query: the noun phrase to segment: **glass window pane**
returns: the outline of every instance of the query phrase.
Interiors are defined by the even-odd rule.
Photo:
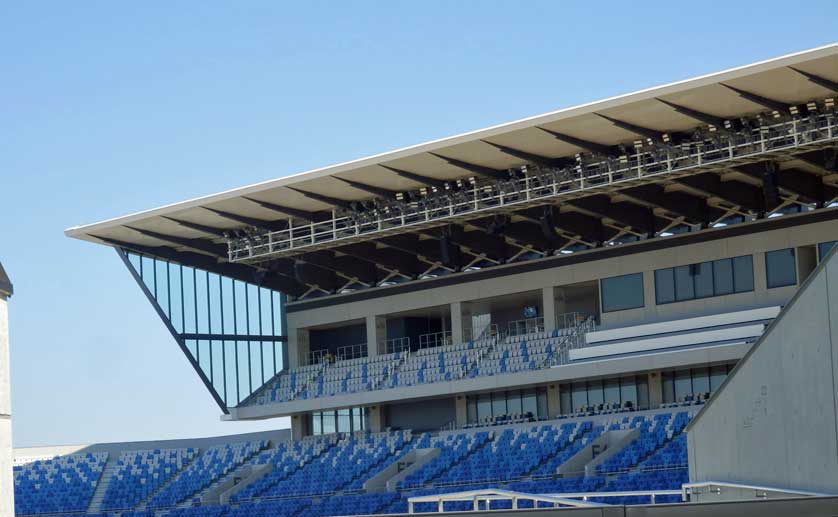
[[[661,374],[663,397],[663,403],[670,403],[675,402],[674,379],[674,375],[670,372],[664,372]]]
[[[605,403],[620,403],[620,386],[619,379],[608,379],[604,381],[604,399]]]
[[[709,391],[714,392],[716,391],[725,379],[727,375],[727,366],[725,365],[711,367],[710,372],[710,387]]]
[[[505,394],[501,392],[492,394],[492,412],[493,416],[501,416],[507,414],[507,410]]]
[[[796,274],[794,250],[792,247],[787,249],[773,251],[765,253],[767,284],[767,288],[773,288],[792,285],[796,285]]]
[[[604,401],[602,382],[601,379],[597,381],[592,381],[587,383],[588,394],[588,398],[589,404],[594,405],[598,405],[603,403]]]
[[[572,402],[574,410],[578,410],[588,405],[587,394],[587,388],[585,382],[578,382],[572,384]]]
[[[338,411],[337,432],[351,432],[350,421],[350,409],[342,409]]]
[[[734,288],[736,293],[746,292],[750,292],[754,290],[753,266],[753,259],[751,255],[737,257],[732,259],[734,276]]]
[[[320,435],[323,433],[322,424],[322,413],[317,412],[312,414],[312,434],[316,435]]]
[[[531,390],[522,390],[522,399],[523,413],[525,414],[530,413],[535,416],[539,415],[538,414],[538,405],[535,390],[529,389]]]
[[[482,394],[478,396],[478,400],[477,413],[478,419],[483,419],[491,416],[491,398],[489,394]]]
[[[710,297],[714,295],[713,270],[713,266],[712,262],[703,262],[692,266],[694,276],[695,292],[695,298],[701,298]]]
[[[734,293],[733,268],[733,260],[731,259],[714,260],[713,265],[714,291],[715,295],[724,295]]]
[[[637,273],[616,277],[606,278],[601,281],[602,299],[603,311],[606,312],[622,310],[643,307],[643,277],[642,273]]]
[[[675,398],[678,402],[688,395],[692,394],[692,390],[690,372],[689,370],[681,370],[676,372],[675,373],[675,379],[674,383],[675,387]]]
[[[537,405],[537,409],[535,415],[538,419],[544,419],[548,418],[548,409],[547,394],[547,390],[543,388],[538,388],[536,391]]]
[[[672,268],[655,270],[655,283],[656,303],[661,304],[670,303],[675,301],[675,294],[674,273]]]
[[[706,368],[697,368],[692,370],[692,388],[694,393],[705,393],[710,391],[709,369],[705,367]]]
[[[637,404],[637,394],[634,376],[621,378],[620,381],[620,393],[621,403],[631,402],[635,407]]]
[[[358,431],[363,430],[363,414],[362,408],[352,408],[352,431]]]
[[[694,282],[691,272],[691,266],[679,266],[674,269],[676,292],[676,300],[681,301],[695,299]]]
[[[323,422],[322,426],[324,434],[331,434],[336,432],[336,420],[334,411],[323,412]]]
[[[467,420],[470,424],[477,421],[477,401],[475,397],[467,397]]]
[[[507,405],[509,414],[519,414],[523,413],[521,397],[520,391],[516,391],[508,392],[507,397]]]
[[[637,407],[641,409],[649,409],[649,401],[648,378],[646,375],[639,375],[636,377],[637,397]]]
[[[571,390],[570,385],[560,385],[560,410],[561,414],[569,414],[573,412],[571,397]]]

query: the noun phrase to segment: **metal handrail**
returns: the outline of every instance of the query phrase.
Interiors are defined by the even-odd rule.
[[[430,348],[441,346],[449,345],[453,343],[452,335],[452,331],[442,331],[433,333],[423,334],[419,336],[419,349]]]
[[[410,337],[401,337],[399,338],[392,338],[381,342],[380,349],[384,350],[385,353],[390,354],[400,352],[410,352]]]
[[[532,334],[533,333],[545,331],[544,321],[544,317],[537,317],[533,318],[529,318],[520,320],[511,321],[507,323],[507,336],[509,337]]]
[[[337,348],[337,360],[345,360],[363,357],[367,356],[367,343],[361,343],[359,344],[342,346]]]
[[[781,488],[720,481],[706,481],[702,482],[686,483],[682,485],[683,500],[687,500],[689,496],[693,494],[700,495],[702,491],[695,491],[698,489],[718,487],[730,488],[742,490],[754,490],[756,498],[765,498],[769,492],[773,492],[783,494],[789,494],[810,497],[834,497],[838,494],[832,493],[833,494],[793,489]],[[721,493],[720,489],[717,493]]]
[[[681,175],[713,168],[729,167],[731,163],[745,163],[789,149],[818,147],[836,139],[836,121],[833,113],[818,113],[763,126],[749,127],[738,132],[718,131],[709,137],[679,145],[646,146],[622,157],[590,160],[574,167],[562,169],[534,166],[522,167],[519,175],[508,180],[491,183],[475,183],[468,188],[442,191],[415,202],[396,202],[372,212],[351,213],[347,215],[335,210],[329,220],[302,224],[291,219],[286,229],[269,232],[254,231],[246,237],[228,237],[228,257],[231,262],[261,261],[270,256],[290,256],[310,250],[329,247],[340,241],[369,239],[402,232],[407,228],[434,227],[451,220],[465,220],[491,213],[544,204],[557,197],[577,196],[581,193],[643,178],[676,174]]]

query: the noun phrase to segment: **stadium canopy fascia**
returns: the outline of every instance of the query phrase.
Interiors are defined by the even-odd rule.
[[[187,265],[193,265],[285,293],[298,298],[415,279],[430,274],[449,274],[471,267],[485,267],[518,260],[529,254],[541,256],[578,245],[595,247],[618,237],[649,238],[680,223],[703,227],[726,216],[764,217],[767,212],[798,202],[821,207],[836,197],[834,132],[829,125],[829,138],[821,147],[800,147],[796,159],[776,165],[777,152],[765,159],[729,165],[723,182],[721,170],[698,167],[680,175],[640,178],[621,185],[622,190],[591,190],[585,197],[564,199],[466,218],[392,231],[374,238],[322,243],[300,251],[288,250],[262,260],[238,260],[232,252],[231,235],[245,228],[265,235],[333,220],[353,203],[396,198],[398,193],[444,190],[449,182],[502,181],[510,169],[532,166],[543,167],[583,166],[590,156],[619,161],[627,146],[643,147],[643,140],[672,142],[701,128],[720,135],[743,117],[787,118],[812,111],[813,102],[832,110],[838,81],[838,43],[826,46],[446,138],[87,225],[66,229],[68,236]],[[461,254],[467,257],[453,263],[450,256]],[[189,264],[196,256],[201,264]]]

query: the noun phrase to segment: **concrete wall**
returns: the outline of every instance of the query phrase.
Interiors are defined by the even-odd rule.
[[[340,303],[341,299],[352,299],[340,295],[333,297],[336,304],[304,310],[306,302],[290,303],[288,307],[289,335],[295,336],[294,329],[351,321],[374,315],[379,316],[444,304],[458,304],[518,293],[541,290],[546,287],[563,287],[623,274],[644,272],[644,308],[605,313],[601,319],[601,328],[608,328],[759,307],[785,304],[796,290],[795,286],[772,289],[766,289],[764,252],[783,248],[815,245],[838,237],[838,221],[830,220],[777,229],[760,230],[772,222],[768,220],[749,224],[750,233],[723,238],[726,228],[705,230],[707,236],[719,235],[717,239],[681,245],[678,240],[685,236],[667,237],[670,247],[597,260],[597,249],[572,255],[578,260],[590,253],[590,259],[568,265],[474,281],[436,287],[434,280],[415,281],[420,290],[387,296],[388,288],[379,288],[380,296],[362,300]],[[750,292],[661,305],[655,305],[653,270],[742,255],[753,255],[755,290]],[[644,245],[642,242],[621,245],[621,249],[630,250],[633,246]],[[804,214],[787,216],[782,219],[806,218]],[[514,265],[496,267],[498,273]],[[471,273],[463,273],[463,279]]]
[[[7,298],[0,293],[0,516],[14,515],[14,497],[12,463],[12,456],[10,378],[9,353],[8,316]]]
[[[834,252],[815,272],[797,295],[735,369],[688,430],[690,481],[726,481],[838,494],[838,309],[838,261]]]

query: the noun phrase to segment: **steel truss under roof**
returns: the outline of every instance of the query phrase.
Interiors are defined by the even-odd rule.
[[[187,265],[303,298],[397,283],[634,240],[656,238],[667,232],[700,230],[720,221],[751,221],[780,211],[823,208],[838,196],[837,120],[834,96],[838,88],[838,44],[825,47],[445,139],[69,230],[67,235]]]

